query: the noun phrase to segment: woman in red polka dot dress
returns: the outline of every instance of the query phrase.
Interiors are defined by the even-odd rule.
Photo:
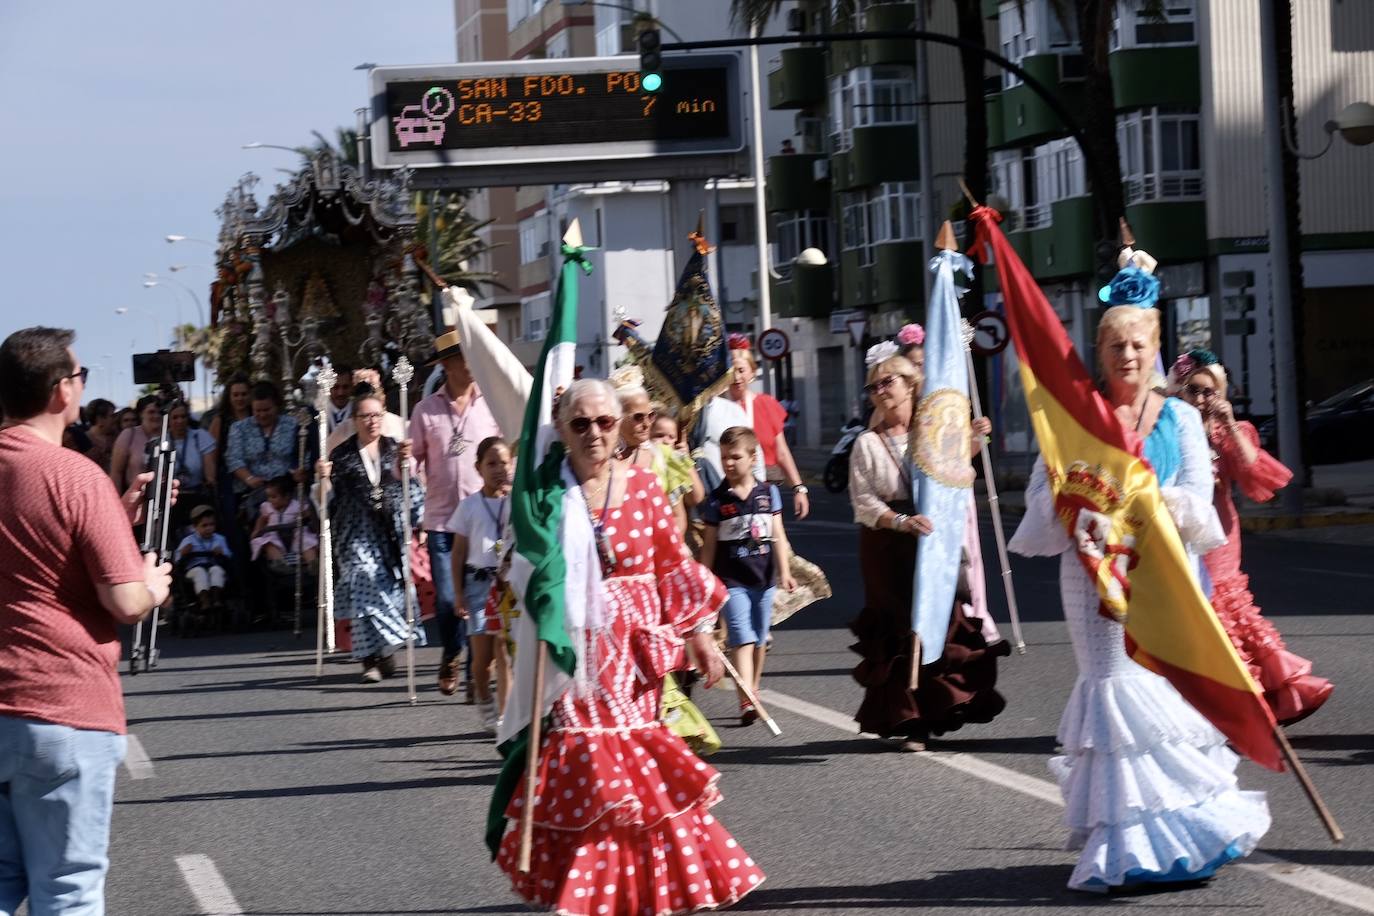
[[[561,913],[662,916],[730,906],[763,881],[763,873],[709,811],[720,799],[718,775],[659,720],[663,675],[685,666],[684,643],[690,639],[710,681],[719,678],[720,666],[710,635],[726,591],[710,571],[686,556],[665,495],[651,470],[614,467],[612,460],[621,409],[613,388],[601,380],[577,381],[563,396],[559,420],[570,463],[604,548],[604,595],[604,621],[588,633],[591,682],[586,689],[568,689],[555,703],[540,747],[530,873],[517,870],[523,780],[505,811],[509,822],[496,861],[511,877],[515,890],[532,904]]]

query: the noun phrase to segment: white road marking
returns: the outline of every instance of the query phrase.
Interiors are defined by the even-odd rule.
[[[1374,888],[1344,879],[1319,869],[1290,862],[1258,850],[1237,864],[1239,868],[1362,912],[1374,914]],[[970,754],[954,751],[921,752],[912,756],[946,766],[983,780],[1060,807],[1064,804],[1058,786],[1049,780],[1030,776]],[[784,710],[855,735],[858,726],[850,716],[796,697],[766,689],[760,691],[760,699],[770,708]]]
[[[196,854],[176,857],[175,861],[199,907],[199,913],[203,916],[240,916],[244,913],[213,861],[208,856]]]
[[[126,736],[126,752],[124,764],[131,778],[136,779],[144,779],[151,778],[155,775],[153,765],[140,741],[134,733],[130,732]]]

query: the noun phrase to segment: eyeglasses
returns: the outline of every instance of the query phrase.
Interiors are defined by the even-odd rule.
[[[595,418],[583,417],[577,417],[570,420],[568,424],[570,429],[575,433],[581,435],[587,433],[594,422],[601,432],[609,432],[614,429],[620,419],[606,414]]]
[[[1218,395],[1218,391],[1214,388],[1201,386],[1191,383],[1187,383],[1184,387],[1187,393],[1193,397],[1202,398],[1210,398]]]
[[[379,421],[383,418],[384,414],[379,412],[371,412],[373,413],[357,414],[355,416],[355,420],[364,422]]]
[[[89,367],[84,367],[71,374],[63,377],[53,383],[54,387],[62,381],[80,378],[83,385],[86,384],[90,371]]]
[[[630,415],[632,422],[636,425],[655,419],[657,415],[656,411],[651,410],[647,412],[636,412]]]
[[[879,379],[872,383],[864,386],[865,392],[871,394],[886,390],[895,384],[901,376],[892,375]]]

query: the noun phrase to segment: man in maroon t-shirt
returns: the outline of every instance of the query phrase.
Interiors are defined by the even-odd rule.
[[[109,831],[116,769],[124,756],[126,722],[117,669],[120,647],[116,624],[137,622],[168,598],[171,566],[157,564],[153,554],[141,558],[131,530],[147,474],[121,499],[107,475],[88,457],[61,447],[63,430],[77,418],[87,375],[70,347],[73,331],[31,327],[11,334],[0,347],[0,401],[8,424],[0,434],[0,586],[0,913],[13,913],[27,896],[31,914],[102,914]]]

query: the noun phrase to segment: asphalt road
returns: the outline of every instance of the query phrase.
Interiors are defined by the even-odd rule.
[[[1016,561],[1014,569],[1029,651],[1004,661],[1000,683],[1010,706],[994,724],[967,728],[924,754],[906,756],[854,735],[849,718],[860,697],[845,629],[860,593],[846,502],[821,494],[813,521],[789,526],[798,550],[828,570],[837,597],[808,609],[779,628],[765,680],[783,736],[734,725],[732,693],[713,690],[699,701],[726,743],[710,761],[722,770],[725,799],[716,812],[769,876],[738,910],[755,913],[1049,913],[1126,907],[1172,913],[1374,913],[1374,795],[1366,765],[1374,760],[1374,689],[1363,675],[1374,641],[1374,623],[1367,618],[1374,582],[1369,531],[1248,537],[1244,546],[1255,592],[1296,652],[1312,658],[1338,689],[1322,712],[1291,730],[1292,739],[1348,835],[1342,847],[1330,844],[1292,777],[1241,765],[1242,786],[1268,790],[1275,823],[1258,856],[1198,889],[1108,899],[1074,894],[1064,887],[1075,856],[1062,850],[1061,810],[1044,764],[1076,670],[1058,607],[1055,561]],[[108,893],[111,914],[455,914],[523,912],[503,874],[488,861],[480,836],[498,760],[471,707],[439,696],[432,686],[437,649],[420,649],[421,703],[407,705],[403,680],[363,686],[355,664],[331,663],[321,681],[313,677],[313,637],[262,633],[166,642],[159,670],[126,682],[130,730],[147,759],[134,752],[119,776]],[[990,533],[984,548],[998,620],[1004,622]]]

